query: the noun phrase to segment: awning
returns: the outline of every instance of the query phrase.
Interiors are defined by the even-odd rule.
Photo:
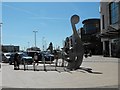
[[[107,32],[103,33],[99,35],[101,38],[113,38],[120,37],[120,29],[118,29],[118,30],[114,28],[111,26],[109,26]]]

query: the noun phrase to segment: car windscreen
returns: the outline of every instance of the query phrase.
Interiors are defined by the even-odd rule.
[[[6,56],[10,56],[10,54],[6,54]]]
[[[27,57],[28,55],[24,53],[20,53],[19,56],[22,57]]]

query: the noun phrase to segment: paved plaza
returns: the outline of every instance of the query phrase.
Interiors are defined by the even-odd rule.
[[[2,76],[1,67],[0,70],[0,90],[2,87]]]
[[[113,88],[118,88],[118,71],[119,59],[117,58],[113,58],[98,56],[91,56],[93,57],[84,58],[83,62],[80,69],[73,71],[64,71],[64,68],[62,67],[57,67],[57,71],[55,71],[53,65],[50,65],[46,66],[47,71],[44,71],[42,63],[41,65],[38,65],[38,71],[34,71],[32,68],[32,65],[29,65],[28,68],[29,70],[24,71],[23,69],[23,65],[20,66],[21,70],[13,70],[13,65],[5,64],[7,63],[2,63],[2,82],[2,88],[104,88],[102,87],[108,88],[106,87]]]

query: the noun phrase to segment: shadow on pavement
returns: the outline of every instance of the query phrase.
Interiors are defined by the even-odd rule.
[[[82,70],[84,70],[80,72],[86,73],[84,71],[89,72],[87,73],[98,74],[104,74],[101,72],[96,72],[91,69],[92,68],[81,67],[78,69]]]
[[[47,65],[45,69],[43,66],[37,66],[37,68],[35,69],[32,66],[25,69],[22,67],[19,70],[24,70],[24,71],[45,71],[46,73],[47,71],[56,71],[60,73],[62,72],[67,72],[72,74],[72,71],[68,69],[65,69],[64,67],[56,67],[56,68],[54,66],[51,65],[51,66]],[[86,73],[87,71],[88,73],[92,73],[92,74],[103,74],[102,72],[97,72],[92,70],[92,68],[87,68],[87,67],[81,67],[75,70],[75,71],[79,71],[79,72]],[[74,70],[73,71],[74,71]]]

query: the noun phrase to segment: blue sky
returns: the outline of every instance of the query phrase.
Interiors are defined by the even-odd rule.
[[[62,41],[68,36],[72,35],[72,30],[70,21],[70,17],[75,14],[79,15],[80,16],[80,20],[79,24],[76,25],[77,29],[78,29],[83,26],[82,23],[83,20],[90,18],[100,18],[99,9],[99,2],[71,2],[73,3],[67,2],[44,2],[15,2],[6,2],[2,3],[2,23],[3,21],[2,30],[2,44],[7,45],[19,45],[21,49],[24,49],[30,46],[34,46],[34,35],[33,31],[36,30],[38,31],[36,39],[37,39],[37,46],[41,48],[42,50],[43,41],[43,37],[45,42],[46,40],[47,46],[48,46],[50,42],[53,42],[54,47],[58,46],[62,47]]]

